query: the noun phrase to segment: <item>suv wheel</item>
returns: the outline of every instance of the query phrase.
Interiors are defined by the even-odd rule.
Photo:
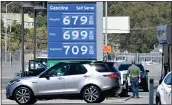
[[[102,96],[103,97],[101,92],[99,88],[93,85],[89,86],[88,86],[84,88],[82,95],[84,100],[88,103],[99,103],[103,100]]]
[[[37,101],[34,101],[33,96],[33,94],[29,88],[25,87],[19,87],[15,92],[14,94],[15,100],[18,104],[22,105],[29,104],[33,104]]]

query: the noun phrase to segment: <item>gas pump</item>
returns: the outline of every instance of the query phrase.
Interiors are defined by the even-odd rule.
[[[164,76],[165,78],[166,74],[172,70],[172,37],[171,30],[172,32],[171,27],[172,29],[171,24],[168,25],[161,25],[157,27],[157,36],[159,43],[163,46],[162,57],[162,64],[161,77],[159,83],[161,83],[161,82]]]

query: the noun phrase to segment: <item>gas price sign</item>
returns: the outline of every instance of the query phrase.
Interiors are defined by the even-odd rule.
[[[65,4],[48,4],[48,57],[51,59],[96,59],[96,3],[79,3],[75,4],[71,3],[72,4],[67,4],[63,3]]]

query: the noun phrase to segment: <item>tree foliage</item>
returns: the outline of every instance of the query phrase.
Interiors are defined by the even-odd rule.
[[[20,49],[21,49],[21,37],[22,39],[21,32],[21,24],[15,21],[14,21],[11,27],[11,32],[9,32],[10,28],[8,26],[8,31],[9,35],[8,36],[8,50],[13,51]],[[47,27],[46,29],[47,22],[46,11],[43,11],[42,13],[38,11],[37,14],[36,20],[37,20],[36,24],[37,26],[37,37],[38,37],[36,41],[38,46],[45,48],[45,46],[47,47],[46,43],[45,42],[47,39],[43,41],[41,41],[40,37],[46,38],[47,34]],[[14,2],[10,5],[8,7],[8,13],[21,13],[21,8],[23,3],[27,3],[33,6],[44,6],[46,9],[46,2],[42,1],[43,2],[37,1],[32,1],[28,2],[24,1],[25,2]],[[32,28],[30,29],[26,29],[24,30],[25,44],[25,49],[33,49],[34,30],[33,28]],[[25,8],[24,12],[27,13],[29,13],[29,16],[32,18],[34,18],[33,13],[33,9],[29,8]],[[11,3],[7,1],[3,1],[2,4],[2,13],[5,13],[5,5]],[[2,28],[1,29],[1,33],[4,29],[4,24],[1,18],[1,24]],[[2,45],[3,49],[5,45],[3,43]],[[42,42],[43,42],[43,46],[42,43]],[[4,39],[3,40],[4,42]]]
[[[108,2],[108,16],[130,16],[130,25],[131,31],[130,29],[130,34],[116,34],[110,35],[111,43],[113,42],[115,43],[117,39],[120,46],[120,50],[123,51],[127,50],[130,52],[149,52],[153,49],[154,45],[158,43],[157,41],[156,34],[156,27],[160,24],[166,24],[170,22],[171,20],[171,3],[169,2]]]
[[[15,13],[21,13],[21,8],[24,3],[26,4],[26,3],[31,5],[34,6],[44,6],[46,9],[47,5],[46,6],[47,2],[45,1],[13,1],[13,3],[10,3],[12,4],[8,6],[8,12]],[[2,6],[1,4],[2,7],[1,12],[4,13],[6,12],[6,4],[8,4],[12,1],[3,1],[1,2]]]

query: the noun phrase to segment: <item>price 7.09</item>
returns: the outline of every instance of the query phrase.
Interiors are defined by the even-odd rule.
[[[65,49],[65,55],[69,55],[67,54],[72,53],[73,55],[77,55],[81,53],[83,55],[88,54],[86,53],[90,54],[94,54],[93,46],[91,46],[88,48],[89,47],[82,45],[84,46],[66,46],[68,45],[62,47],[66,48]],[[69,51],[70,51],[70,52],[69,53]]]

